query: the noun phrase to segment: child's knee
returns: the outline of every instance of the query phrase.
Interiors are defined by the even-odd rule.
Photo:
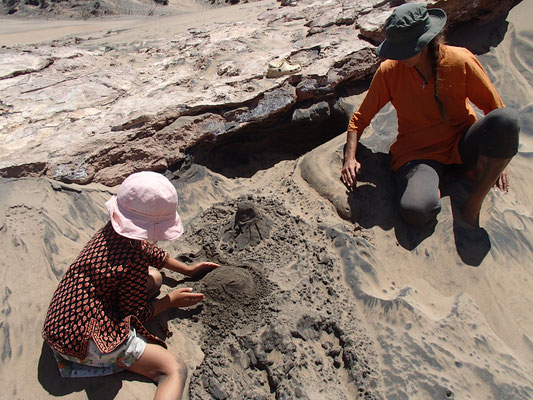
[[[165,373],[169,376],[174,376],[178,377],[181,381],[185,382],[187,378],[188,374],[188,369],[187,364],[180,358],[175,355],[167,366]]]
[[[186,380],[188,375],[188,369],[187,365],[183,360],[178,357],[176,357],[176,371],[179,376],[184,380]]]
[[[177,381],[181,382],[184,384],[188,376],[188,368],[186,363],[178,357],[173,355],[169,354],[167,358],[166,356],[160,365],[157,370],[156,377],[155,381],[159,383],[161,379],[165,379],[170,378]]]
[[[156,269],[151,269],[150,268],[149,273],[153,280],[154,284],[154,286],[158,288],[159,289],[162,285],[163,279],[162,275],[160,271]]]
[[[150,298],[151,297],[157,295],[162,285],[163,279],[162,275],[158,270],[154,268],[150,268],[149,270],[149,274],[146,285],[146,291]]]

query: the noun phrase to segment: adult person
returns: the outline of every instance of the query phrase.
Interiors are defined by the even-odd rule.
[[[515,110],[506,107],[477,58],[468,49],[444,45],[441,32],[446,22],[446,13],[440,9],[427,9],[424,4],[408,3],[396,8],[385,22],[386,38],[375,52],[384,59],[374,76],[364,100],[349,122],[341,179],[350,188],[354,188],[361,165],[356,158],[356,148],[361,135],[376,113],[389,102],[396,108],[398,120],[398,137],[390,148],[391,168],[394,174],[399,210],[403,218],[412,225],[424,225],[434,220],[441,209],[439,183],[442,174],[453,165],[462,164],[465,170],[475,168],[476,176],[473,188],[461,212],[465,222],[479,227],[479,214],[483,200],[493,186],[506,193],[509,187],[506,166],[518,150],[519,119]],[[486,114],[478,120],[469,100]]]

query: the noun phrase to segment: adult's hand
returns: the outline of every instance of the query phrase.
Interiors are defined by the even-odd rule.
[[[505,194],[508,193],[509,189],[509,174],[507,167],[500,175],[497,180],[494,186],[494,190],[500,191]]]
[[[357,180],[357,176],[360,172],[361,164],[355,159],[346,159],[344,163],[343,167],[341,171],[341,178],[343,182],[349,189],[353,189],[355,184]]]

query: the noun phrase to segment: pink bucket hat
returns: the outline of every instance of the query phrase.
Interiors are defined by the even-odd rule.
[[[159,173],[146,171],[133,174],[126,178],[120,186],[116,195],[112,196],[105,204],[115,231],[122,236],[132,239],[155,241],[162,240],[172,240],[178,238],[184,230],[180,217],[177,212],[178,198],[175,188],[168,179]]]

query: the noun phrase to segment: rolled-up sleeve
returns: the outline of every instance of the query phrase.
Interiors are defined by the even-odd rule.
[[[479,108],[486,114],[498,108],[501,108],[505,106],[501,98],[487,74],[475,56],[470,53],[465,65],[466,83],[467,96],[471,102],[475,104]]]
[[[352,115],[348,125],[348,131],[358,133],[356,134],[361,135],[373,118],[391,99],[390,92],[387,84],[385,78],[382,64],[376,72],[373,78],[368,91],[358,110]]]

